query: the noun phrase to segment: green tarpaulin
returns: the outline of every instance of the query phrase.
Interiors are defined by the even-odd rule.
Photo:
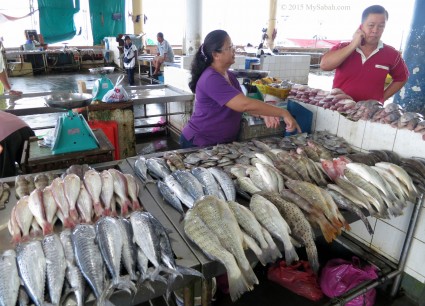
[[[114,37],[121,33],[125,33],[125,0],[89,0],[90,13],[93,37],[94,44],[101,44],[104,37]]]
[[[74,21],[74,14],[78,12],[80,8],[80,0],[63,0],[59,1],[55,0],[38,0],[40,27],[40,32],[43,36],[45,43],[54,43],[71,39],[75,36],[76,32]]]

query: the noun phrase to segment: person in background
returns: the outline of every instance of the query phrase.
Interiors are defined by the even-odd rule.
[[[15,115],[0,111],[0,177],[17,176],[15,162],[20,163],[21,157],[23,151],[24,143],[31,136],[35,135],[33,131],[25,122]],[[18,96],[22,94],[22,92],[12,90],[7,76],[2,54],[0,54],[0,80],[7,94]]]
[[[35,48],[36,47],[41,45],[40,44],[36,39],[35,41],[35,37],[34,34],[29,34],[28,39],[26,42],[26,44],[33,44]]]
[[[130,87],[134,85],[134,71],[137,58],[137,48],[136,46],[132,44],[132,42],[131,38],[127,35],[124,40],[125,41],[124,50],[124,55],[123,59],[124,67],[127,73],[129,83]]]
[[[160,70],[162,63],[167,62],[174,62],[174,54],[171,45],[164,38],[164,37],[163,33],[159,32],[157,35],[157,42],[158,40],[157,49],[157,55],[153,60],[153,65],[155,69],[154,73],[153,71],[153,76],[157,76],[160,74]]]
[[[320,68],[325,71],[336,70],[332,88],[338,88],[342,90],[356,101],[373,99],[383,103],[401,89],[407,81],[409,73],[406,65],[399,52],[392,47],[385,44],[380,40],[388,20],[388,13],[385,8],[379,5],[374,5],[367,8],[363,11],[361,23],[354,33],[352,41],[338,44],[323,56],[320,64]],[[385,81],[388,74],[392,76],[392,81],[385,89]]]
[[[267,127],[276,128],[280,122],[280,118],[284,119],[287,131],[301,130],[297,122],[286,109],[276,107],[255,99],[251,99],[243,94],[239,83],[235,75],[229,69],[231,65],[235,63],[235,52],[230,36],[223,30],[216,30],[209,33],[195,55],[191,69],[191,80],[189,84],[191,91],[195,93],[195,109],[190,119],[184,128],[180,137],[180,144],[182,148],[213,145],[235,141],[238,137],[243,112],[255,115],[264,116]]]

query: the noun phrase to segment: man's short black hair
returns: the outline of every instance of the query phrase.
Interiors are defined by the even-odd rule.
[[[383,6],[378,5],[374,5],[365,9],[362,14],[362,23],[365,21],[370,14],[385,14],[386,20],[388,20],[389,16],[388,12],[387,12]]]
[[[164,38],[164,36],[162,32],[158,32],[157,37]]]

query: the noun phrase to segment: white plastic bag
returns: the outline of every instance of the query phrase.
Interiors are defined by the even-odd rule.
[[[102,98],[102,102],[110,103],[117,102],[124,102],[129,100],[129,96],[128,94],[122,85],[120,85],[120,84],[124,78],[124,75],[121,75],[117,80],[116,84],[113,89],[109,90]]]

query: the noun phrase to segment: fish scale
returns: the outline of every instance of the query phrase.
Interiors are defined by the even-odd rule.
[[[196,167],[196,168],[191,169],[191,173],[195,176],[202,185],[205,195],[215,195],[217,196],[219,191],[219,187],[211,172],[210,172],[204,168],[200,167]]]
[[[15,305],[17,300],[20,286],[20,282],[16,260],[16,252],[13,250],[8,250],[0,254],[0,305]]]
[[[173,177],[180,183],[180,184],[191,196],[194,200],[195,201],[196,201],[201,198],[204,194],[203,188],[201,184],[196,178],[193,174],[187,171],[179,170],[172,172]]]
[[[214,167],[215,168],[208,168],[208,169],[217,181],[219,185],[223,191],[226,197],[226,200],[231,201],[235,201],[236,197],[236,190],[233,182],[231,178],[223,171],[219,169]]]
[[[36,240],[27,243],[19,244],[16,249],[17,255],[17,263],[20,276],[29,295],[36,306],[44,305],[44,290],[46,271],[46,262],[41,243],[40,241]]]
[[[179,213],[184,214],[184,212],[180,200],[174,192],[162,181],[158,181],[157,183],[158,189],[165,200],[166,202],[176,209]]]

